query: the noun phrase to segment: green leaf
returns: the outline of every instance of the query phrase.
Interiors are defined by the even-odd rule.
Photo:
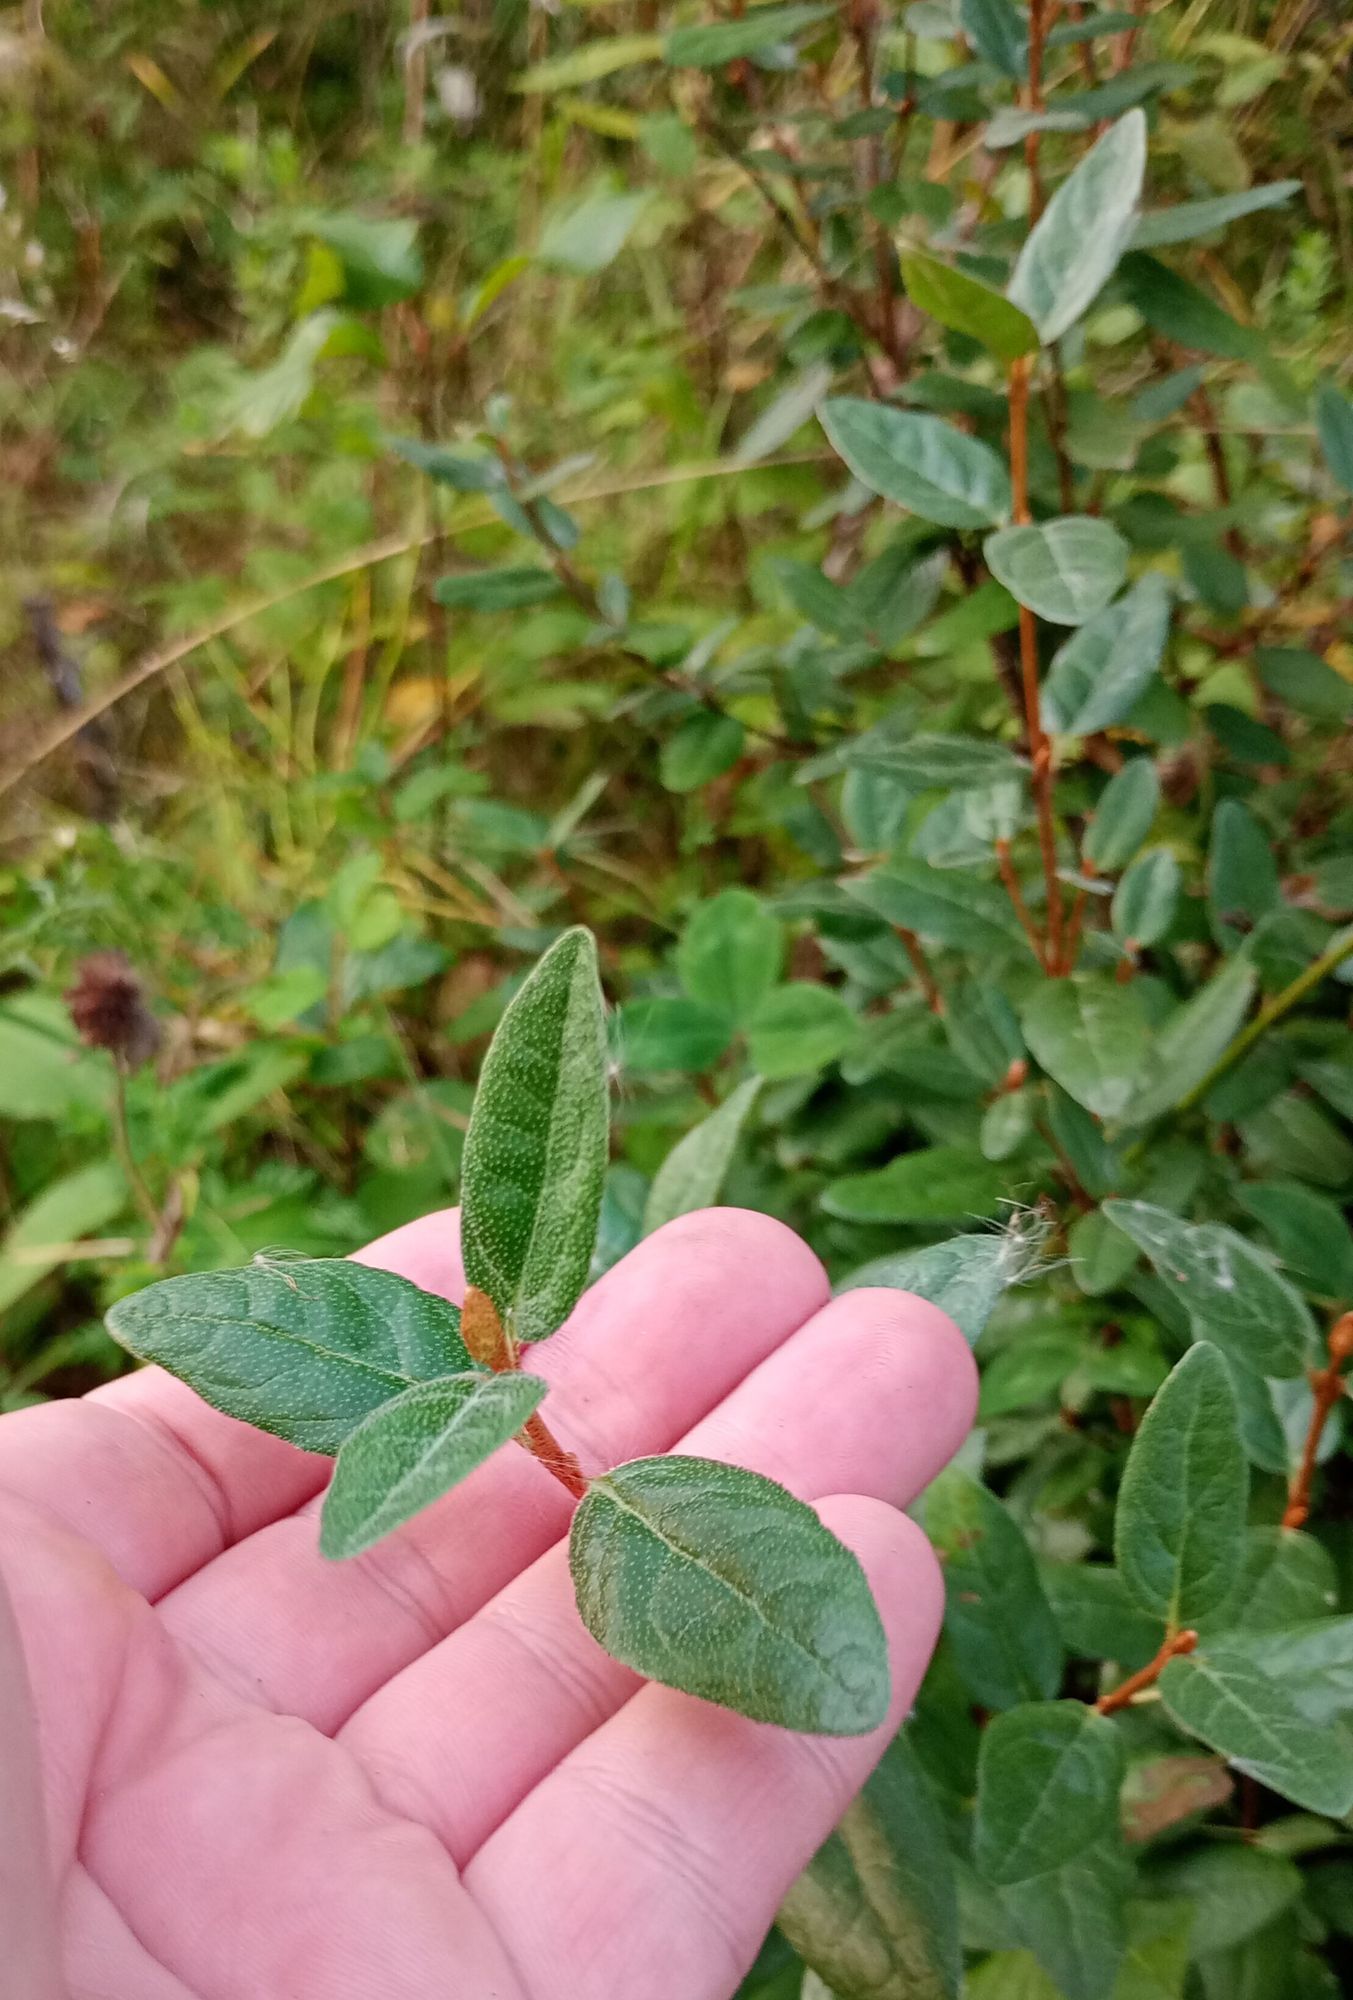
[[[1179,203],[1171,207],[1142,213],[1133,229],[1129,247],[1134,250],[1146,250],[1193,240],[1212,233],[1249,214],[1283,205],[1295,194],[1301,191],[1302,183],[1296,179],[1264,184],[1215,197]]]
[[[445,606],[474,612],[493,612],[527,607],[557,595],[562,587],[553,572],[535,565],[517,565],[440,578],[434,586],[433,595],[437,602]]]
[[[538,263],[580,276],[594,275],[610,265],[620,253],[650,199],[647,191],[619,192],[602,183],[578,201],[555,210],[545,219],[535,256]]]
[[[1134,251],[1123,259],[1117,287],[1152,329],[1185,349],[1263,364],[1267,359],[1266,343],[1251,327],[1241,325],[1195,284],[1148,254]]]
[[[856,1037],[859,1022],[846,1001],[835,990],[805,982],[794,982],[774,990],[758,1008],[747,1028],[748,1051],[755,1070],[770,1081],[813,1073],[841,1056]]]
[[[1061,1677],[1064,1656],[1061,1641],[1023,1534],[997,1498],[962,1471],[950,1467],[929,1487],[925,1504],[925,1527],[944,1569],[946,1592],[946,1631],[963,1679],[974,1698],[987,1708],[1004,1709],[1054,1696]]]
[[[886,1639],[863,1572],[853,1554],[824,1527],[813,1510],[774,1482],[744,1469],[694,1457],[662,1456],[631,1461],[594,1481],[574,1516],[568,1553],[581,1615],[590,1632],[615,1658],[653,1679],[759,1720],[811,1733],[847,1735],[865,1734],[884,1721],[891,1694]]]
[[[1279,877],[1269,834],[1238,799],[1221,799],[1213,816],[1207,866],[1208,909],[1215,937],[1225,951],[1234,951],[1262,917],[1281,903]]]
[[[329,309],[313,312],[296,324],[283,352],[271,366],[243,375],[226,405],[226,417],[230,425],[248,438],[261,439],[300,413],[313,389],[315,365],[331,340],[345,323],[339,312]]]
[[[982,1371],[979,1419],[983,1422],[1052,1401],[1085,1354],[1084,1342],[1076,1332],[1054,1332],[1028,1334],[998,1351]]]
[[[848,881],[844,886],[859,902],[889,922],[914,931],[928,942],[982,952],[1028,952],[1027,943],[1005,893],[994,883],[958,873],[940,873],[922,861],[901,858]]]
[[[717,1201],[741,1133],[761,1085],[760,1078],[751,1078],[736,1088],[727,1099],[683,1137],[666,1156],[655,1175],[644,1212],[643,1231],[647,1235],[675,1217],[713,1205]]]
[[[1233,1230],[1216,1223],[1190,1225],[1151,1203],[1114,1199],[1104,1206],[1113,1223],[1148,1254],[1158,1273],[1186,1311],[1194,1328],[1255,1373],[1278,1377],[1300,1376],[1317,1359],[1318,1341],[1311,1315],[1296,1290],[1276,1271],[1268,1257]]]
[[[854,474],[870,490],[929,521],[955,528],[984,528],[1007,517],[1010,506],[1010,480],[1003,460],[988,446],[933,416],[856,398],[834,398],[822,403],[819,415],[827,438]]]
[[[519,1431],[549,1391],[546,1382],[517,1372],[489,1375],[473,1371],[418,1384],[373,1411],[343,1440],[322,1512],[319,1549],[326,1558],[348,1558],[368,1548],[428,1506],[475,1469]]]
[[[6,1311],[52,1271],[71,1258],[73,1243],[102,1229],[123,1211],[127,1203],[127,1187],[121,1166],[113,1159],[96,1160],[54,1177],[13,1218],[0,1241],[0,1311]]]
[[[734,717],[702,708],[689,715],[661,748],[659,764],[662,783],[670,792],[690,793],[731,769],[742,754],[745,738],[743,726]]]
[[[716,1009],[740,1026],[756,1012],[779,979],[785,949],[782,925],[749,890],[732,888],[697,906],[682,931],[676,950],[676,968],[686,991],[694,999]]]
[[[1044,1562],[1039,1565],[1039,1578],[1069,1653],[1093,1661],[1113,1660],[1124,1672],[1133,1672],[1154,1658],[1162,1639],[1160,1620],[1141,1609],[1133,1600],[1116,1567],[1102,1563]]]
[[[0,1115],[16,1119],[67,1119],[84,1112],[102,1115],[112,1092],[113,1070],[107,1057],[84,1049],[75,1036],[66,1007],[53,995],[34,992],[10,994],[0,1001]]]
[[[734,455],[736,463],[750,465],[779,451],[814,416],[821,400],[832,384],[836,371],[827,363],[816,362],[796,374],[761,412],[739,440]]]
[[[1076,626],[1103,610],[1121,586],[1126,574],[1128,547],[1110,523],[1093,516],[1062,516],[1043,523],[1004,528],[987,537],[982,548],[989,569],[1017,600],[1051,623]]]
[[[823,1191],[822,1202],[828,1213],[848,1220],[881,1222],[940,1221],[994,1214],[1007,1192],[1007,1175],[975,1150],[959,1145],[938,1145],[903,1154],[882,1168],[836,1180]]]
[[[600,80],[622,69],[661,60],[665,51],[665,37],[655,34],[630,34],[583,41],[567,54],[534,64],[515,78],[512,88],[520,94],[537,94],[576,90],[582,85]]]
[[[1024,75],[1027,62],[1027,34],[1020,14],[1010,0],[959,0],[958,17],[964,32],[980,57],[1008,76],[1018,79]]]
[[[1160,1676],[1159,1687],[1163,1706],[1178,1726],[1224,1756],[1237,1769],[1310,1811],[1339,1818],[1353,1810],[1353,1742],[1341,1729],[1318,1726],[1303,1716],[1283,1687],[1254,1666],[1241,1649],[1218,1641],[1192,1654],[1171,1661]]]
[[[539,961],[506,1010],[483,1062],[462,1162],[462,1251],[467,1281],[491,1298],[508,1333],[523,1341],[544,1339],[566,1319],[586,1282],[595,1240],[608,1152],[607,1046],[595,942],[586,930],[568,930]]]
[[[1187,1002],[1171,1015],[1155,1039],[1160,1073],[1141,1093],[1131,1108],[1131,1119],[1143,1124],[1178,1105],[1202,1082],[1245,1020],[1257,983],[1255,969],[1246,956],[1236,954]]]
[[[1112,873],[1129,862],[1149,833],[1159,807],[1160,783],[1154,763],[1149,757],[1136,757],[1127,762],[1109,781],[1090,816],[1084,851],[1087,861],[1101,873]]]
[[[1317,431],[1322,451],[1329,469],[1344,490],[1353,494],[1353,402],[1331,382],[1327,380],[1321,383],[1316,395],[1315,408]]]
[[[441,486],[448,486],[460,494],[484,494],[504,485],[504,473],[496,458],[472,458],[468,452],[449,452],[443,444],[424,444],[421,438],[385,438],[393,453]]]
[[[904,1736],[894,1739],[843,1820],[792,1888],[780,1910],[776,1924],[802,1958],[839,1994],[868,1993],[870,2000],[957,2000],[961,1975],[957,1896],[945,1826],[924,1771]]]
[[[892,1288],[914,1294],[939,1306],[955,1323],[971,1345],[975,1344],[1008,1284],[1016,1282],[1029,1264],[1029,1251],[1015,1230],[963,1234],[944,1242],[876,1259],[857,1269],[836,1288],[843,1292],[870,1286]]]
[[[417,240],[418,223],[407,217],[368,218],[354,214],[310,214],[303,218],[304,229],[337,254],[344,272],[343,302],[359,310],[380,309],[410,297],[423,284],[424,270]]]
[[[309,1450],[333,1454],[362,1419],[415,1384],[476,1367],[460,1338],[460,1315],[453,1305],[390,1273],[340,1259],[260,1261],[238,1270],[172,1277],[117,1302],[106,1317],[113,1336],[137,1357],[167,1367],[214,1407]]]
[[[789,39],[830,16],[833,10],[830,4],[822,4],[820,0],[802,0],[802,4],[755,6],[740,18],[675,29],[666,40],[665,61],[671,67],[715,68],[745,56],[750,56]]]
[[[1015,1883],[1057,1867],[1114,1833],[1117,1827],[1118,1795],[1125,1771],[1121,1736],[1113,1723],[1079,1701],[1056,1701],[1019,1706],[993,1718],[982,1734],[973,1840],[974,1863],[989,1882],[1000,1885]]]
[[[722,1012],[681,996],[658,996],[625,1003],[614,1016],[612,1039],[617,1063],[633,1074],[702,1070],[716,1062],[729,1046],[733,1025]]]
[[[1233,1599],[1206,1620],[1207,1631],[1229,1635],[1232,1627],[1241,1628],[1246,1636],[1264,1631],[1279,1630],[1327,1614],[1338,1606],[1339,1578],[1332,1556],[1314,1536],[1295,1529],[1264,1525],[1248,1528],[1241,1576]]]
[[[911,250],[901,252],[900,265],[907,294],[914,305],[944,326],[978,340],[1001,359],[1008,362],[1038,349],[1038,331],[1029,318],[998,291],[926,252]]]
[[[975,869],[988,865],[1000,841],[1013,841],[1026,818],[1028,807],[1023,771],[1013,781],[953,791],[936,804],[917,829],[911,844],[911,860],[939,869]]]
[[[1009,296],[1036,325],[1045,344],[1057,340],[1082,316],[1113,272],[1133,232],[1146,161],[1146,120],[1140,109],[1132,109],[1106,131],[1057,190],[1022,247],[1009,288]]]
[[[1068,1231],[1067,1247],[1073,1275],[1079,1289],[1088,1296],[1097,1297],[1116,1289],[1135,1263],[1135,1248],[1113,1225],[1102,1209],[1094,1209],[1078,1215]]]
[[[1111,2000],[1126,1953],[1125,1897],[1131,1875],[1116,1841],[1107,1842],[1047,1872],[1000,1889],[999,1900],[1004,1915],[1051,1980],[1058,2000]]]
[[[1173,852],[1158,846],[1138,855],[1126,871],[1113,896],[1110,913],[1113,932],[1130,947],[1150,947],[1160,942],[1169,932],[1178,908],[1183,873]]]
[[[1229,1373],[1218,1349],[1202,1341],[1188,1351],[1157,1394],[1135,1436],[1121,1482],[1115,1526],[1115,1555],[1124,1583],[1142,1608],[1160,1614],[1172,1631],[1228,1601],[1240,1579],[1249,1474],[1239,1436],[1239,1415]]]
[[[1236,1198],[1258,1221],[1276,1249],[1285,1268],[1302,1289],[1324,1299],[1339,1302],[1353,1297],[1353,1236],[1336,1201],[1295,1181],[1245,1183],[1236,1189]]]
[[[998,781],[1026,777],[1027,769],[1007,746],[993,740],[950,735],[921,734],[893,744],[868,740],[845,751],[850,766],[891,776],[918,791],[986,788]]]
[[[1328,1727],[1353,1710],[1353,1616],[1311,1618],[1282,1628],[1251,1631],[1243,1628],[1226,1636],[1227,1651],[1246,1658],[1255,1669],[1282,1686],[1289,1699],[1308,1720]]]
[[[1190,1946],[1194,1958],[1230,1948],[1261,1930],[1302,1894],[1302,1873],[1289,1859],[1240,1843],[1195,1846],[1181,1855],[1166,1855],[1151,1873],[1150,1884],[1154,1892],[1187,1899],[1192,1907]]]
[[[1055,653],[1043,686],[1047,726],[1054,731],[1083,737],[1124,721],[1158,670],[1169,629],[1171,600],[1169,587],[1160,572],[1150,571],[1116,601],[1081,626]]]
[[[1112,1121],[1122,1117],[1149,1066],[1150,1036],[1147,1018],[1136,986],[1119,984],[1106,974],[1086,973],[1042,983],[1024,1009],[1021,1023],[1028,1047],[1045,1072],[1092,1115]]]

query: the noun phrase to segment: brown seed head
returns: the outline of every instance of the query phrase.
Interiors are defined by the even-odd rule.
[[[138,1067],[153,1056],[161,1041],[161,1027],[145,1003],[141,981],[125,956],[119,951],[100,951],[89,955],[78,965],[75,983],[64,995],[77,1032],[88,1047],[109,1049],[128,1069]]]

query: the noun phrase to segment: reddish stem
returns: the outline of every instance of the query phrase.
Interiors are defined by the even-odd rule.
[[[467,1349],[474,1359],[497,1373],[515,1372],[521,1364],[516,1342],[503,1326],[493,1300],[472,1286],[467,1291],[461,1317],[461,1335]],[[576,1498],[584,1497],[589,1484],[576,1457],[561,1446],[537,1411],[518,1434],[518,1442]]]
[[[1300,1463],[1291,1481],[1287,1504],[1281,1524],[1284,1529],[1299,1529],[1309,1516],[1311,1490],[1323,1430],[1330,1414],[1344,1393],[1343,1368],[1353,1354],[1353,1312],[1342,1314],[1331,1328],[1327,1340],[1330,1361],[1324,1369],[1312,1372],[1310,1378],[1314,1402]]]
[[[943,1000],[933,972],[919,938],[915,932],[902,926],[897,926],[901,941],[914,970],[930,1011],[937,1015],[944,1014]]]
[[[1012,861],[1009,841],[1003,838],[996,841],[995,848],[1001,880],[1038,961],[1044,970],[1048,969],[1043,943],[1029,911]]]
[[[1163,1669],[1173,1659],[1193,1652],[1198,1644],[1198,1632],[1188,1629],[1168,1637],[1153,1660],[1149,1664],[1130,1676],[1111,1692],[1100,1697],[1094,1705],[1099,1714],[1111,1714],[1129,1705],[1135,1695],[1154,1685]]]

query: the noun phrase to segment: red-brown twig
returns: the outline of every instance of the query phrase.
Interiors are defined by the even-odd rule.
[[[1325,1368],[1311,1373],[1310,1380],[1314,1396],[1313,1407],[1300,1463],[1290,1482],[1288,1499],[1281,1525],[1286,1529],[1299,1529],[1309,1517],[1311,1489],[1322,1435],[1329,1416],[1344,1393],[1343,1369],[1353,1355],[1353,1312],[1346,1312],[1336,1320],[1326,1339],[1330,1360]]]
[[[1094,1705],[1099,1714],[1111,1714],[1128,1706],[1137,1694],[1154,1685],[1163,1669],[1172,1659],[1194,1652],[1198,1642],[1198,1632],[1188,1629],[1168,1637],[1153,1660],[1109,1693],[1100,1697]]]
[[[1008,896],[1038,962],[1044,970],[1048,969],[1043,942],[1027,906],[1012,859],[1009,840],[1002,838],[996,841],[995,848],[1000,876]]]
[[[938,1016],[944,1013],[943,999],[932,969],[919,938],[915,932],[902,926],[897,926],[900,939],[914,970],[929,1010]]]
[[[473,1358],[497,1373],[513,1372],[520,1366],[516,1342],[504,1327],[492,1299],[472,1286],[467,1291],[462,1311],[461,1330],[463,1342]],[[518,1437],[524,1448],[576,1498],[582,1498],[589,1486],[576,1457],[559,1444],[538,1412],[530,1417]]]
[[[1046,0],[1029,0],[1027,109],[1035,115],[1043,110],[1042,68],[1044,41],[1047,24]],[[1031,224],[1037,222],[1043,210],[1044,201],[1039,161],[1039,146],[1041,135],[1036,129],[1026,133],[1024,144],[1025,161],[1030,181],[1029,214]]]

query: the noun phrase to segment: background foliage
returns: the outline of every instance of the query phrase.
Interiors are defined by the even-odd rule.
[[[722,1193],[801,1229],[841,1282],[900,1283],[942,1299],[978,1346],[982,1428],[925,1505],[951,1590],[946,1635],[913,1723],[789,1903],[746,1992],[1081,2000],[1334,1994],[1353,1965],[1353,1510],[1341,1410],[1353,1244],[1342,1210],[1353,1182],[1353,782],[1347,509],[1352,483],[1348,21],[1310,0],[1195,0],[1125,13],[990,0],[659,11],[647,0],[409,17],[373,8],[47,4],[6,27],[0,227],[6,916],[0,1001],[2,1400],[75,1392],[122,1366],[101,1312],[155,1275],[235,1264],[268,1247],[331,1255],[454,1196],[472,1077],[503,1005],[545,943],[579,920],[600,935],[620,1094],[598,1269],[663,1220]],[[119,1057],[81,1044],[62,995],[91,951],[123,951],[150,997]]]

